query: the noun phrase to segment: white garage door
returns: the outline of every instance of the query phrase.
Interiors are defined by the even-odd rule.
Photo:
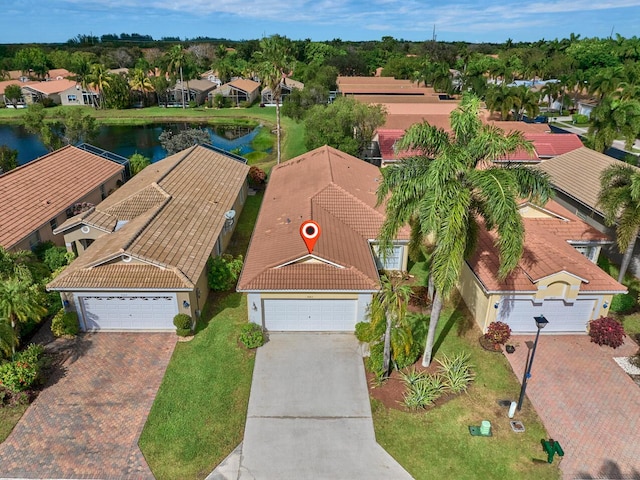
[[[173,318],[178,312],[175,294],[167,294],[163,295],[151,296],[142,295],[84,296],[80,297],[83,330],[175,330],[173,323]]]
[[[550,323],[543,329],[544,333],[554,332],[559,333],[586,333],[587,323],[591,318],[593,310],[596,304],[597,299],[584,299],[576,300],[572,305],[561,300],[546,300],[539,304],[535,304],[529,299],[502,299],[498,319],[508,324],[511,328],[513,333],[535,333],[537,329],[534,318],[536,316],[543,315]]]
[[[266,329],[272,331],[355,331],[357,300],[303,300],[281,299],[266,299],[264,303],[264,317]]]

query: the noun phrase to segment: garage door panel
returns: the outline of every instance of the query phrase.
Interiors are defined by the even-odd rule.
[[[351,331],[355,330],[357,300],[306,300],[284,299],[266,299],[264,303],[264,319],[266,329],[272,331]]]
[[[79,297],[83,322],[85,330],[174,330],[173,318],[178,312],[175,295],[168,294],[153,296],[138,295],[116,296],[83,296]]]
[[[530,299],[510,299],[502,299],[497,319],[510,325],[513,333],[535,333],[537,328],[533,317],[543,315],[550,323],[544,328],[544,333],[585,333],[588,321],[592,318],[593,311],[596,305],[597,299],[577,299],[572,304],[560,299],[549,299],[539,303],[535,303]]]

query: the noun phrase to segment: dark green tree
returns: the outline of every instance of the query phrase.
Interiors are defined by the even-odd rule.
[[[16,168],[19,165],[17,160],[19,151],[12,149],[6,145],[0,145],[0,174],[5,173]]]

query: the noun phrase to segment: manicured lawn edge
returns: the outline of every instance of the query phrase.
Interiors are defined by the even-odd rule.
[[[371,402],[377,441],[416,479],[453,478],[458,480],[515,478],[522,479],[560,479],[557,463],[548,466],[539,441],[547,436],[546,430],[528,401],[514,419],[523,421],[526,430],[523,434],[511,432],[506,407],[499,406],[497,402],[502,399],[517,400],[520,385],[504,354],[484,351],[478,344],[480,333],[463,303],[458,300],[442,313],[436,345],[440,342],[441,335],[445,335],[437,351],[436,358],[443,353],[450,355],[461,352],[468,352],[475,367],[476,379],[467,393],[459,396],[439,407],[419,413],[408,413],[386,408],[377,401]],[[493,437],[471,437],[468,430],[469,425],[479,425],[482,420],[491,420]]]

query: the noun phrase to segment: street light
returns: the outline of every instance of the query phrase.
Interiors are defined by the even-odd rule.
[[[545,327],[548,323],[548,320],[543,316],[545,315],[535,316],[534,318],[537,328],[537,332],[533,347],[531,356],[528,363],[526,367],[525,374],[523,380],[518,403],[517,406],[517,410],[520,411],[522,406],[525,394],[527,384],[527,380],[531,377],[531,370],[534,358],[539,337],[541,329]]]

